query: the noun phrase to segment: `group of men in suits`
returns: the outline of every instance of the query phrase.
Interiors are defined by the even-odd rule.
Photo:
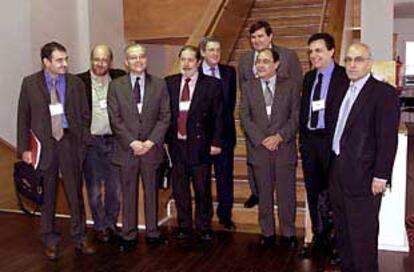
[[[178,239],[190,239],[193,234],[192,206],[190,184],[193,185],[195,197],[195,226],[201,240],[208,241],[212,239],[211,221],[213,213],[211,190],[212,166],[217,184],[219,222],[226,229],[236,229],[232,217],[233,195],[233,159],[236,140],[234,118],[236,95],[236,77],[234,67],[220,64],[220,41],[209,37],[202,40],[199,47],[183,46],[179,52],[180,73],[160,79],[146,71],[148,58],[146,48],[139,44],[131,44],[125,48],[126,73],[110,68],[113,57],[110,47],[98,45],[91,51],[91,69],[77,77],[67,73],[67,51],[61,44],[54,42],[44,45],[41,50],[42,70],[23,79],[18,108],[18,153],[27,164],[32,161],[29,143],[30,130],[43,143],[39,169],[44,173],[45,201],[42,206],[41,235],[47,258],[57,260],[59,235],[55,229],[54,218],[58,174],[62,175],[71,213],[72,235],[77,250],[84,254],[92,254],[96,251],[86,237],[84,208],[81,187],[83,173],[86,181],[89,203],[99,240],[107,242],[115,232],[120,205],[122,209],[121,251],[135,249],[137,242],[137,211],[138,181],[142,179],[144,191],[146,242],[151,245],[166,245],[168,240],[159,233],[157,223],[158,201],[158,170],[167,147],[172,161],[172,189],[177,211],[178,229],[174,236]],[[316,33],[308,39],[309,57],[314,69],[308,72],[302,82],[302,70],[297,55],[291,50],[273,45],[273,32],[268,22],[258,21],[249,28],[252,51],[240,57],[239,80],[241,89],[240,118],[246,137],[248,173],[252,193],[244,205],[249,208],[259,204],[259,223],[262,233],[260,244],[267,246],[275,244],[274,193],[276,189],[282,246],[293,248],[297,245],[295,229],[296,199],[296,133],[299,128],[299,139],[314,240],[307,249],[311,255],[330,244],[329,236],[334,222],[337,247],[343,271],[377,271],[378,213],[382,194],[390,181],[393,162],[396,150],[399,115],[398,99],[392,87],[376,80],[370,74],[372,59],[369,47],[363,44],[352,44],[346,54],[345,69],[334,62],[334,39],[327,33]]]

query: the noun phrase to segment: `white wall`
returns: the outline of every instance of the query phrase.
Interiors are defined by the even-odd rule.
[[[124,42],[123,33],[123,0],[117,0],[16,0],[6,2],[0,10],[0,34],[2,38],[0,45],[0,81],[2,86],[0,104],[0,138],[15,146],[16,140],[16,124],[17,102],[22,78],[40,69],[40,47],[50,41],[54,40],[64,44],[68,51],[69,57],[69,70],[75,73],[85,70],[89,67],[89,54],[91,46],[97,43],[107,43],[114,49],[116,65],[122,66]]]
[[[0,36],[2,40],[0,43],[0,82],[1,86],[0,95],[0,137],[5,140],[14,145],[16,141],[16,135],[15,131],[16,123],[17,103],[21,80],[23,76],[31,72],[33,68],[32,65],[30,22],[30,1],[24,0],[15,0],[13,1],[8,1],[7,8],[3,6],[0,10]]]
[[[371,47],[374,60],[392,60],[393,55],[393,38],[394,0],[377,0],[373,1],[369,0],[361,0],[361,41],[367,44]]]
[[[406,63],[405,54],[405,42],[408,41],[414,41],[414,18],[404,18],[399,19],[395,19],[394,22],[394,33],[398,34],[397,42],[398,54],[400,56],[400,60],[404,63]]]

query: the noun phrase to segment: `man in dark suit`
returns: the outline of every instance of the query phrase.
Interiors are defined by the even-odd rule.
[[[92,135],[90,144],[88,146],[84,167],[84,173],[89,203],[98,240],[104,242],[108,242],[116,230],[116,226],[120,205],[120,192],[119,167],[115,166],[112,162],[114,139],[110,126],[107,108],[107,92],[110,81],[125,74],[124,71],[117,69],[111,69],[113,57],[112,51],[107,45],[97,45],[91,52],[90,58],[91,64],[91,69],[78,75],[85,84],[89,108],[92,118],[91,117],[90,131]]]
[[[192,231],[192,206],[190,186],[190,178],[192,181],[195,194],[195,224],[202,240],[207,241],[212,239],[211,223],[212,213],[211,181],[209,172],[212,156],[220,154],[222,145],[222,130],[223,124],[221,83],[218,79],[199,73],[198,68],[200,64],[200,54],[197,48],[192,46],[184,46],[179,53],[179,60],[181,73],[167,77],[166,81],[171,100],[172,122],[167,135],[167,142],[173,165],[172,172],[172,181],[173,195],[177,209],[178,225],[177,239],[187,239],[191,237]]]
[[[163,159],[163,148],[164,138],[170,123],[170,115],[169,97],[166,86],[163,80],[146,73],[147,61],[146,49],[140,44],[131,44],[125,50],[126,57],[125,64],[129,71],[128,75],[117,78],[110,83],[108,95],[108,110],[111,127],[115,137],[113,162],[120,166],[122,199],[122,239],[120,247],[120,251],[128,251],[136,248],[137,238],[137,210],[138,186],[139,176],[142,180],[144,191],[145,223],[146,227],[146,243],[152,245],[163,245],[167,243],[166,239],[161,236],[157,226],[158,198],[157,170]]]
[[[243,83],[258,77],[255,64],[257,56],[259,50],[266,48],[271,48],[278,53],[280,60],[280,66],[277,72],[278,78],[290,79],[290,81],[298,86],[298,87],[302,85],[302,68],[297,55],[293,50],[277,46],[272,44],[273,34],[272,29],[269,23],[265,21],[257,21],[251,25],[249,30],[251,46],[253,50],[240,56],[239,65],[239,86],[242,86]],[[252,193],[251,195],[245,203],[245,207],[248,208],[254,207],[258,202],[256,185],[253,178],[251,169],[248,165],[249,183]]]
[[[44,175],[44,202],[41,207],[41,224],[40,228],[41,238],[46,247],[45,254],[48,259],[55,261],[58,257],[58,249],[59,235],[55,228],[55,213],[58,173],[62,174],[64,187],[69,205],[71,220],[71,231],[76,250],[84,254],[95,254],[95,249],[86,238],[85,214],[81,188],[81,165],[83,161],[87,141],[90,136],[89,132],[90,114],[87,105],[84,87],[81,80],[72,74],[67,73],[68,56],[64,46],[56,42],[51,42],[44,45],[41,50],[42,70],[24,78],[22,83],[18,106],[17,145],[18,155],[27,163],[32,163],[32,156],[29,145],[29,135],[31,130],[41,143],[41,155],[38,167]]]
[[[298,86],[289,79],[277,76],[276,71],[280,65],[278,53],[272,49],[266,48],[259,51],[256,61],[256,68],[259,78],[245,82],[242,86],[240,113],[241,124],[247,136],[248,152],[248,164],[251,166],[256,183],[259,203],[259,221],[262,233],[261,244],[267,246],[274,244],[275,240],[274,201],[274,189],[276,188],[281,237],[281,245],[291,248],[295,247],[297,243],[295,231],[296,197],[296,167],[297,163],[296,136],[299,120],[300,94]]]
[[[206,37],[201,40],[199,46],[203,60],[199,69],[201,73],[218,78],[222,84],[223,98],[223,116],[224,118],[222,150],[221,154],[213,157],[214,170],[216,182],[218,204],[217,211],[217,215],[219,219],[219,223],[226,229],[230,230],[235,229],[235,225],[232,220],[233,192],[233,171],[234,149],[236,141],[236,134],[234,116],[234,112],[236,101],[236,72],[234,67],[228,65],[220,64],[221,54],[221,45],[219,40],[213,37]]]
[[[372,63],[370,48],[364,44],[352,44],[347,51],[345,59],[345,68],[350,81],[346,94],[341,104],[332,142],[333,159],[331,168],[329,190],[331,200],[336,231],[336,246],[342,261],[341,266],[342,271],[378,271],[378,236],[379,226],[378,217],[382,194],[386,189],[386,185],[390,184],[392,171],[397,145],[399,121],[399,101],[394,88],[387,84],[374,79],[370,74]]]
[[[339,111],[339,107],[344,95],[345,91],[341,86],[347,86],[349,82],[344,68],[335,63],[333,58],[335,47],[334,39],[329,33],[317,33],[308,38],[309,56],[310,60],[314,69],[305,74],[301,101],[300,124],[300,148],[311,221],[312,223],[313,240],[311,244],[306,246],[302,252],[303,257],[309,254],[316,253],[321,249],[330,250],[330,236],[332,228],[332,224],[330,203],[327,195],[328,183],[329,161],[331,151],[332,133],[334,129],[333,123]]]

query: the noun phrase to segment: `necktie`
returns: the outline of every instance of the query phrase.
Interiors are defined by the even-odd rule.
[[[273,101],[273,94],[270,88],[269,83],[270,83],[269,81],[265,81],[266,85],[266,88],[264,93],[264,97],[266,106],[271,106]]]
[[[350,85],[348,92],[343,101],[341,105],[337,123],[334,136],[332,145],[332,149],[335,153],[337,155],[341,154],[340,153],[340,143],[343,132],[350,112],[352,107],[352,102],[355,95],[356,87],[355,85]]]
[[[133,94],[136,104],[141,103],[141,91],[139,81],[140,81],[140,77],[137,77],[134,85]]]
[[[319,73],[318,76],[318,81],[315,87],[313,96],[312,101],[312,102],[320,100],[321,90],[322,84],[323,74]],[[312,110],[312,105],[311,107],[311,120],[310,127],[313,128],[317,128],[318,121],[319,111],[316,111]]]
[[[61,140],[64,134],[62,123],[62,114],[51,115],[51,117],[52,135],[54,139],[58,141]],[[51,91],[50,89],[50,95],[51,105],[55,105],[60,103],[59,97],[57,91],[56,85],[56,81],[54,78],[52,81]]]
[[[181,110],[179,111],[178,122],[178,131],[180,135],[185,136],[186,136],[186,132],[187,112],[188,114],[187,110]],[[189,78],[187,78],[186,77],[185,82],[181,95],[180,100],[180,102],[188,102],[190,99],[190,93],[189,82],[192,80]]]
[[[212,77],[216,77],[215,70],[216,70],[215,67],[210,67],[211,75]]]

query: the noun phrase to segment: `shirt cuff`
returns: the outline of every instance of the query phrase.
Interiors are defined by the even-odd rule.
[[[375,181],[384,182],[382,183],[387,183],[387,179],[385,179],[374,177],[373,180]]]

